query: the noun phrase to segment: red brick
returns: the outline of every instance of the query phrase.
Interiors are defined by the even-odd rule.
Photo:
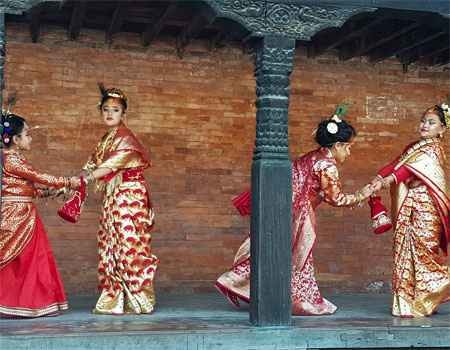
[[[123,88],[129,97],[128,123],[151,153],[153,167],[145,172],[150,184],[156,217],[153,239],[154,253],[162,259],[156,285],[160,290],[170,292],[210,290],[214,279],[231,265],[234,253],[249,231],[249,219],[238,216],[231,204],[231,197],[248,188],[255,133],[255,85],[253,59],[234,46],[211,52],[206,51],[206,43],[198,41],[188,48],[182,61],[177,57],[173,38],[158,40],[148,49],[141,48],[137,35],[120,34],[111,47],[104,43],[104,32],[83,30],[79,41],[71,42],[63,28],[43,27],[40,43],[31,44],[27,26],[14,24],[8,27],[7,36],[6,92],[19,90],[19,99],[15,111],[25,116],[32,125],[43,125],[34,135],[34,148],[28,157],[37,168],[59,175],[77,174],[105,130],[97,108],[97,81]],[[413,67],[405,75],[400,64],[392,59],[373,66],[360,59],[341,62],[332,55],[309,60],[301,49],[295,57],[290,104],[290,149],[293,157],[315,148],[312,132],[321,119],[331,114],[335,106],[344,99],[352,99],[348,120],[360,131],[351,157],[340,169],[345,190],[354,191],[370,180],[379,167],[397,155],[404,146],[416,138],[415,132],[420,115],[425,108],[443,99],[450,89],[449,74],[431,69]],[[314,253],[320,286],[333,291],[364,291],[369,282],[376,280],[390,281],[391,233],[376,237],[371,231],[367,206],[353,210],[332,208],[324,203],[318,211],[318,242]],[[86,294],[96,291],[96,234],[101,204],[99,195],[91,192],[78,225],[63,223],[55,214],[60,203],[43,203],[39,205],[68,292]]]

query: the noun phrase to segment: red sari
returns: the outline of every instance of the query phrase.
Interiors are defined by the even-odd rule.
[[[13,150],[4,150],[4,157],[2,185],[2,201],[0,231],[0,316],[13,317],[36,317],[55,314],[62,310],[66,310],[68,306],[62,282],[42,223],[36,208],[32,199],[40,195],[42,191],[35,188],[35,184],[56,188],[68,186],[69,182],[67,178],[53,176],[37,172],[25,159],[21,154]]]
[[[292,223],[292,264],[291,287],[292,309],[293,315],[322,315],[335,313],[337,307],[321,295],[315,277],[312,251],[316,238],[316,227],[315,210],[320,203],[324,201],[333,206],[354,206],[358,201],[355,194],[343,194],[335,159],[328,148],[320,148],[294,160],[292,167],[292,187],[293,193],[292,204],[293,208]],[[215,285],[234,305],[239,306],[239,300],[250,302],[250,241],[248,237],[241,246],[235,258],[232,268],[220,276]]]

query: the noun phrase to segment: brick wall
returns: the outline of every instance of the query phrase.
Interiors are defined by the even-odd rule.
[[[128,123],[151,152],[153,166],[147,173],[156,212],[156,227],[153,234],[153,251],[162,260],[156,282],[161,291],[182,292],[211,290],[213,280],[231,264],[236,249],[248,230],[248,220],[238,216],[230,205],[230,198],[248,187],[255,123],[253,60],[236,46],[209,52],[206,42],[196,42],[189,46],[183,60],[177,57],[173,38],[163,38],[148,49],[140,47],[138,35],[121,34],[110,47],[104,43],[104,32],[84,31],[77,42],[68,41],[65,31],[57,28],[43,28],[39,44],[30,43],[27,26],[10,24],[7,31],[8,49],[6,72],[7,91],[19,90],[19,100],[15,111],[25,116],[31,124],[44,127],[35,132],[33,149],[28,156],[36,167],[57,175],[76,174],[105,130],[97,109],[98,96],[97,81],[122,88],[129,95]],[[300,49],[295,57],[295,69],[292,75],[292,94],[290,112],[290,146],[293,157],[316,147],[311,134],[319,120],[332,112],[336,104],[345,99],[353,100],[349,118],[360,134],[351,156],[341,169],[345,190],[354,191],[371,179],[378,167],[392,158],[414,139],[421,112],[430,105],[441,100],[450,89],[449,72],[412,68],[406,75],[395,60],[371,66],[362,59],[340,62],[331,55],[309,60]],[[324,204],[318,211],[318,241],[315,258],[319,282],[323,288],[344,291],[370,291],[375,281],[383,281],[385,289],[390,279],[391,253],[391,234],[377,237],[370,232],[368,208],[336,209]],[[55,214],[60,203],[43,202],[39,205],[68,293],[92,294],[96,287],[96,232],[100,208],[99,196],[91,193],[78,225],[63,223]]]

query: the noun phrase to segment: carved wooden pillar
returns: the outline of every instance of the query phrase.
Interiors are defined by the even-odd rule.
[[[278,35],[267,35],[259,42],[256,53],[256,102],[257,110],[256,141],[252,167],[252,208],[251,231],[251,295],[250,318],[251,323],[258,326],[266,326],[289,325],[291,320],[290,278],[291,274],[291,166],[288,145],[288,115],[290,75],[292,70],[295,47],[295,39],[285,37]]]

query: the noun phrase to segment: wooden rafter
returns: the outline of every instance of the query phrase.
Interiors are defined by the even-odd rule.
[[[151,23],[147,24],[145,29],[141,36],[142,44],[145,46],[149,46],[152,42],[159,34],[163,28],[171,14],[175,11],[177,7],[176,3],[173,2],[168,4],[162,11],[158,19],[155,23]]]
[[[215,13],[209,8],[205,8],[194,16],[191,20],[183,29],[177,38],[177,53],[181,56],[185,48],[190,42],[190,41],[198,36],[204,27],[210,25],[215,19]]]
[[[79,36],[82,27],[87,5],[86,4],[86,0],[80,0],[76,2],[75,1],[74,5],[69,26],[68,35],[70,40],[76,40]]]
[[[358,28],[354,28],[351,24],[339,30],[337,36],[333,35],[327,35],[324,42],[318,43],[314,43],[308,47],[308,56],[313,57],[319,56],[325,52],[325,51],[333,49],[340,46],[346,42],[366,34],[372,29],[384,21],[389,17],[385,15],[374,19],[365,25]]]
[[[401,37],[397,40],[390,42],[388,47],[383,48],[375,52],[370,55],[370,62],[377,62],[385,58],[393,56],[402,54],[402,53],[424,44],[437,38],[445,34],[447,30],[430,30],[426,31],[420,28],[412,32],[407,36]]]
[[[420,45],[409,50],[399,55],[400,61],[404,63],[412,63],[419,60],[423,61],[426,60],[432,59],[438,55],[445,51],[450,47],[450,43],[447,36],[442,35],[437,37],[436,39],[424,44]]]
[[[449,50],[450,48],[450,43],[447,43],[445,46],[430,52],[427,54],[420,56],[420,59],[423,60],[430,58],[434,58],[435,57],[442,53],[443,53]]]
[[[445,50],[440,56],[434,58],[433,61],[433,65],[436,65],[441,66],[446,65],[450,63],[450,49]]]
[[[42,7],[42,6],[37,6],[31,9],[30,14],[30,33],[32,42],[35,43],[39,40],[40,34]]]
[[[218,47],[222,46],[223,41],[226,39],[226,35],[224,31],[222,30],[218,30],[216,34],[209,40],[209,49],[212,50],[213,50]]]
[[[106,42],[112,43],[113,35],[119,32],[123,24],[124,19],[126,14],[126,9],[124,3],[125,2],[119,1],[117,3],[106,33],[105,38]]]
[[[358,56],[362,56],[379,47],[403,35],[408,33],[422,25],[418,22],[414,22],[398,30],[394,30],[390,35],[380,35],[380,39],[373,41],[369,41],[367,37],[361,43],[355,50],[350,50],[344,49],[340,51],[340,60],[347,60],[353,57]]]

